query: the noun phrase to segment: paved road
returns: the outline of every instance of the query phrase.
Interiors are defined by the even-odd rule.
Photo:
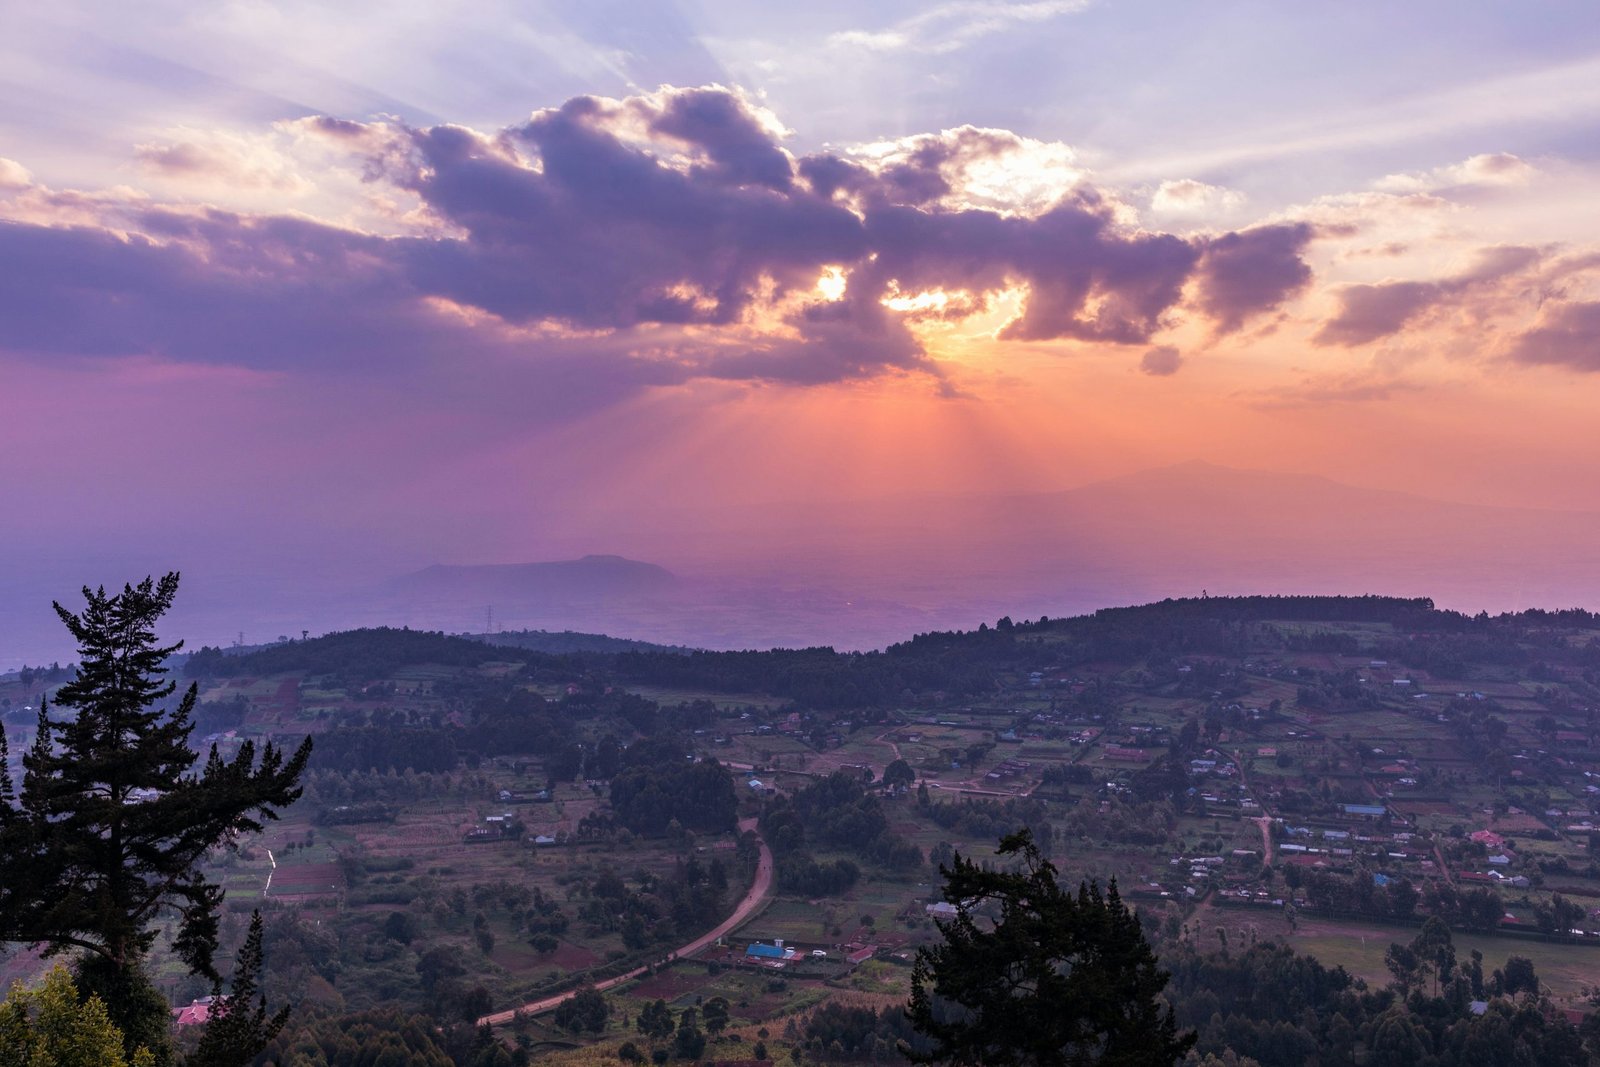
[[[757,832],[760,850],[757,873],[750,888],[730,917],[709,932],[681,947],[658,962],[667,963],[677,958],[692,955],[721,938],[747,920],[770,896],[774,875],[773,857],[764,839],[759,838],[756,819],[740,820],[738,827],[741,832],[748,830]],[[536,1015],[550,1011],[577,994],[579,988],[522,1005],[518,1008],[485,1016],[477,1020],[477,1025],[499,1026],[512,1022],[517,1013]],[[594,988],[602,992],[643,975],[648,968],[642,966],[624,974],[595,984]]]

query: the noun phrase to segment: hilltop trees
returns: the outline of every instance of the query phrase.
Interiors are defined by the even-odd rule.
[[[637,833],[658,834],[665,832],[673,820],[690,830],[717,832],[733,829],[736,821],[736,798],[729,770],[712,760],[692,761],[692,754],[673,739],[661,738],[638,741],[622,754],[623,769],[612,779],[609,798],[620,822]]]
[[[166,659],[183,644],[160,645],[154,627],[176,595],[179,577],[174,573],[125,587],[119,594],[85,588],[86,608],[78,615],[56,604],[55,610],[80,646],[77,676],[57,691],[55,704],[76,714],[57,720],[42,700],[36,739],[25,757],[21,792],[0,768],[0,928],[0,940],[44,944],[49,954],[80,949],[79,983],[102,996],[130,1046],[153,1035],[152,1051],[164,1057],[165,1004],[143,978],[140,963],[156,938],[156,923],[167,913],[177,917],[173,949],[191,971],[218,980],[214,964],[222,890],[206,881],[198,866],[206,851],[255,830],[301,794],[297,783],[311,751],[309,738],[290,756],[269,742],[259,751],[247,740],[230,762],[213,749],[196,774],[197,753],[188,746],[197,691],[193,685],[170,707],[177,683],[164,680]]]
[[[954,920],[937,922],[944,942],[917,952],[907,1013],[915,1029],[932,1043],[928,1051],[906,1050],[914,1061],[1002,1067],[1105,1065],[1148,1067],[1174,1063],[1195,1041],[1194,1035],[1179,1036],[1172,1011],[1157,1000],[1169,977],[1160,969],[1136,919],[1118,898],[1114,882],[1108,893],[1087,882],[1074,895],[1057,884],[1055,867],[1043,858],[1026,829],[1001,839],[998,855],[1021,857],[1021,871],[990,871],[957,854],[951,868],[944,868],[944,898],[960,908]]]

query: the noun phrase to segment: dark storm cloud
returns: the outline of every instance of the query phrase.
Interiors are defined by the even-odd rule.
[[[1275,307],[1306,284],[1307,226],[1272,226],[1200,239],[1135,230],[1120,219],[1113,199],[1071,176],[1053,206],[1015,214],[961,201],[961,166],[1014,149],[1010,133],[965,129],[919,138],[894,160],[852,160],[824,154],[794,160],[777,142],[773,121],[735,92],[715,89],[671,90],[619,102],[581,96],[490,137],[464,128],[308,118],[301,127],[365,161],[367,178],[413,191],[438,226],[434,236],[377,237],[304,219],[122,206],[118,230],[11,222],[0,227],[0,346],[19,351],[81,355],[145,354],[264,368],[374,369],[394,365],[462,366],[478,357],[532,366],[594,354],[594,372],[640,385],[698,377],[771,379],[805,384],[937,368],[885,298],[935,289],[950,295],[940,316],[953,319],[982,310],[1001,289],[1023,292],[1022,313],[1001,331],[1001,340],[1143,344],[1182,312],[1185,289],[1221,332]],[[831,266],[850,279],[842,299],[823,300],[817,280]],[[582,373],[582,362],[567,362],[560,380]]]

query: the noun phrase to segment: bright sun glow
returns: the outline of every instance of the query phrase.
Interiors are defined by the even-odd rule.
[[[951,303],[952,295],[944,290],[928,290],[912,294],[896,295],[884,298],[881,303],[892,310],[906,312],[942,311]]]
[[[846,291],[847,285],[847,278],[842,268],[837,266],[827,266],[816,283],[816,291],[827,301],[836,301],[842,298]]]

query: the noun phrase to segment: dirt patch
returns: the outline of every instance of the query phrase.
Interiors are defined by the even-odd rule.
[[[1397,801],[1390,804],[1393,808],[1403,814],[1412,816],[1427,815],[1450,815],[1457,814],[1459,810],[1458,805],[1452,802],[1444,801]]]
[[[697,976],[671,971],[666,971],[643,979],[629,991],[632,995],[652,1000],[661,999],[671,1001],[695,988],[704,982],[703,976]]]
[[[595,953],[579,946],[564,942],[545,959],[567,971],[575,971],[589,969],[600,961],[600,957]]]

